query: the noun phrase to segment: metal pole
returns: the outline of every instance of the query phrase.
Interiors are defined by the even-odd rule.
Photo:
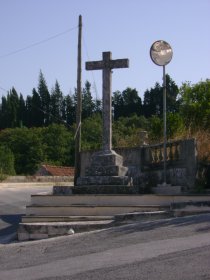
[[[164,130],[164,184],[166,184],[166,168],[167,152],[166,145],[167,141],[167,137],[166,124],[166,81],[165,68],[165,64],[163,67],[163,114]]]
[[[79,23],[78,42],[78,49],[77,68],[77,104],[76,123],[75,143],[75,167],[74,184],[76,187],[77,178],[79,177],[80,173],[80,161],[81,141],[81,117],[82,107],[81,78],[82,69],[81,66],[82,57],[81,50],[82,27],[82,17],[80,14],[79,19]]]

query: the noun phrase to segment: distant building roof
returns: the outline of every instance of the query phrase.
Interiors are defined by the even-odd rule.
[[[36,175],[39,176],[74,176],[74,167],[55,166],[50,165],[41,165],[40,169],[36,172]]]

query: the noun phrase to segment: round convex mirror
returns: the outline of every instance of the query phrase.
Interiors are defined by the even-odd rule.
[[[162,40],[157,40],[159,41],[154,42],[151,47],[150,50],[150,56],[153,62],[157,65],[162,66],[166,65],[171,61],[173,54],[173,52],[171,46],[166,42]]]

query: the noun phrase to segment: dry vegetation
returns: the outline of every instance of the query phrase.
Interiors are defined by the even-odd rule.
[[[196,137],[197,142],[198,160],[204,162],[210,162],[210,131],[199,131],[192,135],[195,139]]]

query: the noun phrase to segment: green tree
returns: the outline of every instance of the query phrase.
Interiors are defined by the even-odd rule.
[[[136,89],[126,88],[128,89],[124,90],[121,94],[119,91],[114,92],[113,96],[113,100],[112,104],[114,111],[114,119],[116,120],[120,117],[128,117],[136,114],[136,115],[140,116],[142,113],[142,103],[141,99],[138,95],[138,93]]]
[[[26,114],[27,116],[27,114],[25,101],[22,94],[20,94],[19,99],[19,103],[17,115],[19,124],[20,127],[27,124]]]
[[[180,115],[181,114],[177,113],[168,112],[166,116],[166,121],[167,127],[166,125],[167,131],[166,130],[167,139],[172,139],[177,136],[182,135],[185,129],[183,119]],[[148,129],[151,140],[158,142],[163,141],[163,118],[156,115],[154,115],[148,119],[149,125],[149,129]]]
[[[38,93],[40,97],[41,103],[40,109],[41,111],[42,121],[42,125],[44,126],[48,126],[50,122],[50,94],[47,85],[46,81],[42,72],[41,70],[39,76],[38,89]]]
[[[144,94],[143,108],[145,117],[150,117],[153,115],[162,116],[163,112],[163,87],[158,83],[156,83],[154,88],[149,89],[151,90],[146,90]],[[179,91],[178,87],[168,74],[167,76],[166,74],[166,98],[167,112],[177,112],[178,108],[179,102],[177,102],[177,98]]]
[[[88,118],[85,119],[82,124],[82,143],[81,145],[83,150],[97,149],[101,148],[102,140],[102,119],[101,114],[94,114],[92,117]]]
[[[74,156],[70,151],[72,151],[73,150],[72,145],[74,145],[73,142],[73,133],[70,132],[64,125],[58,124],[52,124],[42,130],[42,136],[43,146],[45,147],[44,151],[45,155],[45,162],[50,163],[56,165],[72,165]]]
[[[1,145],[0,146],[0,178],[3,175],[15,175],[14,162],[14,156],[10,149],[8,147]]]
[[[6,127],[15,127],[19,126],[18,114],[19,108],[19,97],[14,87],[10,90],[7,96],[7,114],[8,126]]]
[[[206,81],[202,81],[198,83],[193,85],[189,82],[184,83],[180,89],[180,94],[179,98],[180,106],[180,112],[184,120],[185,124],[186,127],[191,129],[194,130],[199,128],[206,129],[210,129],[210,81],[208,78]]]
[[[63,95],[60,89],[60,86],[57,80],[56,81],[55,86],[52,90],[51,92],[50,107],[50,111],[51,123],[62,123],[62,109],[63,99]]]
[[[63,98],[61,113],[62,117],[62,120],[67,123],[68,126],[72,125],[76,120],[76,107],[74,99],[74,96],[72,96],[69,94]]]
[[[29,129],[25,127],[21,127],[23,128],[6,129],[0,132],[0,143],[7,147],[9,147],[14,155],[15,159],[15,170],[17,174],[33,174],[37,169],[40,163],[44,161],[43,146],[42,141],[42,134],[40,128],[35,128]]]
[[[135,114],[138,116],[140,116],[142,113],[142,103],[141,99],[138,95],[138,93],[136,89],[127,88],[127,89],[122,92],[122,96],[124,105],[124,116],[131,116]]]
[[[185,131],[184,122],[182,117],[179,113],[175,113],[169,112],[167,115],[167,138],[171,138],[171,139],[177,136],[177,137],[181,135]]]
[[[41,100],[40,96],[34,87],[32,91],[31,106],[31,123],[30,127],[41,127],[43,124],[43,110],[42,112],[41,108],[42,107]]]
[[[7,113],[8,115],[7,106],[7,101],[6,97],[2,96],[2,102],[0,108],[0,129],[2,129],[7,128],[9,124],[8,122]]]
[[[102,114],[102,100],[96,98],[94,101],[95,105],[94,106],[94,113],[101,114]]]
[[[148,124],[149,126],[147,119],[143,116],[131,115],[133,116],[127,117],[121,117],[116,121],[113,124],[113,146],[118,147],[132,147],[141,145],[140,132],[140,131],[144,130],[148,130]]]
[[[95,106],[91,93],[91,84],[87,81],[86,80],[85,87],[84,89],[83,87],[82,100],[82,119],[88,118],[88,117],[92,116],[95,110]]]
[[[117,91],[113,93],[112,103],[114,116],[114,120],[118,120],[121,116],[123,116],[124,107],[122,95],[120,91]]]
[[[153,116],[149,118],[149,136],[151,140],[157,142],[162,141],[163,137],[163,119],[157,116],[158,115],[153,115]]]

